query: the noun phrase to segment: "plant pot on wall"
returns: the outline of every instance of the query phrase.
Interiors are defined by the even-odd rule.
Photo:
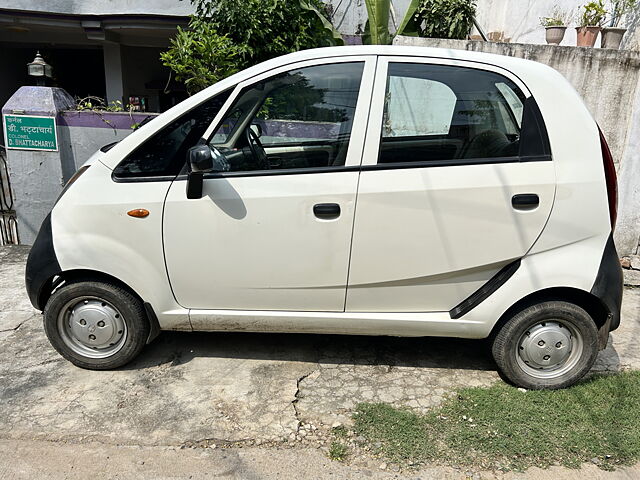
[[[546,40],[547,44],[559,45],[563,39],[566,31],[567,26],[545,26],[546,32]]]
[[[599,26],[584,26],[582,27],[576,27],[577,35],[577,46],[588,47],[593,47],[597,38],[599,31],[600,33],[601,27]]]
[[[627,29],[625,28],[610,27],[602,28],[601,47],[604,48],[615,49],[619,49],[622,40],[625,33]]]

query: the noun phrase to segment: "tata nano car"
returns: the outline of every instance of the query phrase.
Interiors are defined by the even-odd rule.
[[[308,50],[273,59],[232,76],[187,99],[117,143],[96,153],[72,178],[39,232],[27,264],[26,285],[33,306],[44,311],[44,327],[53,347],[73,364],[90,369],[111,369],[129,362],[162,330],[280,332],[489,338],[498,368],[514,384],[528,388],[559,388],[573,384],[588,371],[620,320],[622,276],[612,237],[616,213],[616,178],[611,154],[597,125],[570,84],[553,69],[531,61],[473,52],[413,47],[374,46]]]

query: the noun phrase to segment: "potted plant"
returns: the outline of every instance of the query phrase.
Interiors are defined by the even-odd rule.
[[[548,44],[559,45],[564,37],[566,29],[570,19],[570,16],[567,11],[562,9],[557,5],[555,5],[550,12],[548,16],[540,18],[540,23],[546,30],[546,40]]]
[[[602,33],[601,44],[602,48],[619,49],[623,37],[627,29],[619,27],[622,18],[636,7],[637,3],[637,0],[614,0],[610,2],[611,8],[611,19],[608,27],[602,28]]]
[[[599,32],[605,19],[607,12],[604,6],[603,0],[595,0],[584,5],[579,16],[579,26],[576,27],[577,33],[577,46],[593,47]]]

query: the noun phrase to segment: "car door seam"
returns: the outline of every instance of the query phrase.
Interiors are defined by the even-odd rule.
[[[370,121],[371,109],[370,107],[367,111],[365,132],[360,151],[360,160],[358,168],[358,174],[355,193],[350,241],[345,290],[343,313],[346,312],[349,292],[349,284],[351,264],[353,249],[353,243],[355,228],[359,190],[359,186],[362,170],[362,165],[364,157],[366,141],[369,134],[369,127]],[[378,55],[375,55],[373,62],[373,81],[370,86],[369,99],[369,106],[373,100],[373,95],[375,90],[375,86],[378,79]]]

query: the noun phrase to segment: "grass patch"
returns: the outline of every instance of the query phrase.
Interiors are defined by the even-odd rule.
[[[438,461],[456,465],[470,465],[503,470],[522,470],[532,466],[561,465],[574,468],[593,459],[602,469],[611,469],[618,465],[630,464],[640,460],[640,372],[627,372],[616,375],[596,376],[569,389],[554,391],[522,391],[502,383],[488,388],[468,388],[449,398],[438,408],[423,416],[384,404],[359,404],[355,414],[355,431],[373,445],[378,445],[377,452],[395,462],[404,463],[421,463]]]
[[[342,443],[337,441],[333,441],[330,445],[328,455],[331,460],[341,461],[345,460],[348,454],[348,447]]]
[[[341,439],[345,439],[348,435],[348,429],[343,425],[338,425],[340,426],[333,427],[331,431],[333,435],[337,438]]]

